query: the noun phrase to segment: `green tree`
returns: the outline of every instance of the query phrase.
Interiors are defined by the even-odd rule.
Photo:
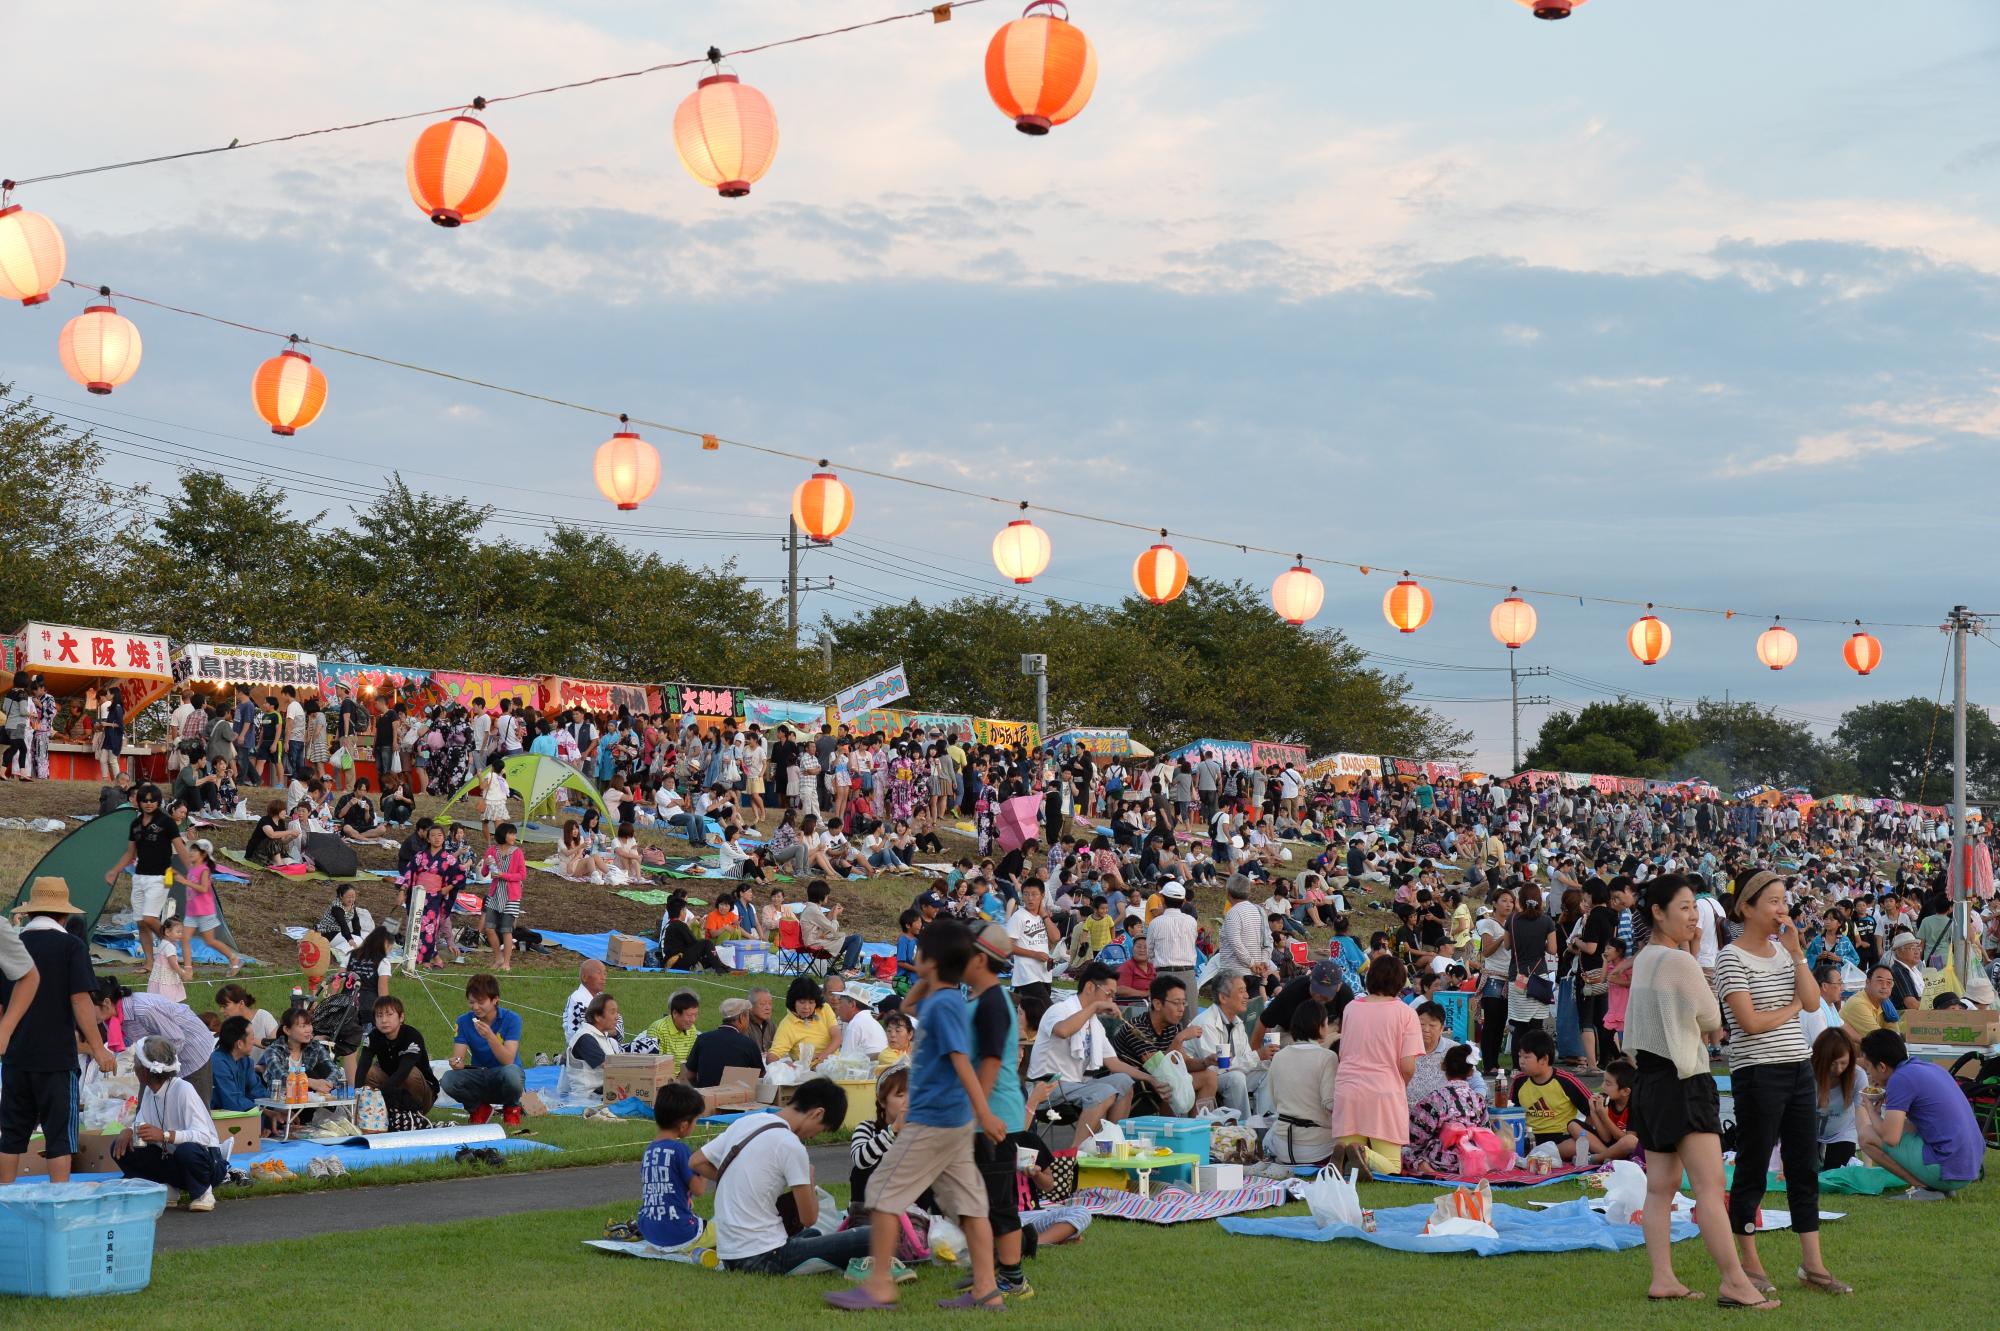
[[[1899,701],[1868,703],[1843,713],[1834,741],[1845,749],[1859,774],[1864,793],[1935,804],[1949,801],[1953,782],[1951,715],[1931,700],[1915,697]],[[2000,729],[1984,707],[1967,705],[1967,784],[1972,799],[1984,798],[2000,788]]]
[[[1667,723],[1691,737],[1693,747],[1675,760],[1675,776],[1702,776],[1727,790],[1762,782],[1781,787],[1800,786],[1826,793],[1853,792],[1861,778],[1851,763],[1833,746],[1820,740],[1805,723],[1780,717],[1755,703],[1701,699],[1685,711],[1666,710]]]
[[[1551,713],[1544,721],[1536,742],[1525,757],[1527,767],[1639,777],[1664,777],[1675,760],[1692,747],[1692,738],[1682,725],[1674,724],[1643,702],[1621,699],[1590,704],[1574,715],[1566,710]]]
[[[10,632],[30,620],[106,625],[128,621],[127,578],[131,541],[143,524],[142,509],[151,501],[145,487],[116,487],[100,477],[105,451],[91,434],[69,429],[0,382],[0,531],[6,535],[5,577],[0,577],[0,632]]]
[[[182,472],[179,494],[163,498],[163,508],[138,543],[127,605],[135,626],[170,635],[176,642],[202,641],[278,647],[307,646],[327,641],[328,581],[318,515],[303,520],[289,515],[283,490],[262,484],[241,490],[213,471]]]

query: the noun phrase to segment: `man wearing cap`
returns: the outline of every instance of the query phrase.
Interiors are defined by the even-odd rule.
[[[757,1042],[748,1032],[752,1003],[746,998],[733,996],[720,1001],[720,1025],[697,1036],[684,1063],[684,1076],[696,1088],[717,1086],[721,1083],[724,1070],[733,1066],[756,1070],[760,1077],[765,1064]]]
[[[184,857],[187,851],[179,826],[161,810],[162,796],[158,787],[148,782],[137,789],[134,798],[139,811],[128,832],[129,847],[105,875],[106,884],[115,887],[120,874],[128,865],[133,869],[132,904],[137,916],[142,968],[151,969],[153,939],[163,936],[161,923],[170,902],[166,876],[176,857]]]
[[[1891,958],[1889,965],[1893,978],[1893,986],[1890,1000],[1900,1013],[1922,1008],[1925,985],[1920,965],[1922,942],[1915,933],[1906,930],[1896,934],[1891,943]]]
[[[0,986],[4,986],[4,1018],[0,1018],[0,1035],[6,1038],[0,1083],[0,1186],[15,1182],[33,1131],[41,1129],[49,1182],[68,1182],[78,1129],[78,1033],[102,1072],[114,1071],[115,1061],[102,1042],[92,997],[97,983],[85,944],[65,928],[68,918],[77,913],[63,878],[35,878],[26,903],[13,912],[22,922],[17,943],[32,965],[23,971],[21,955],[12,948],[0,946]]]
[[[840,1047],[841,1053],[864,1054],[872,1061],[887,1048],[887,1036],[871,1008],[861,997],[847,991],[843,985],[827,995],[842,1028]],[[840,981],[836,977],[828,980],[829,988]]]
[[[1198,926],[1195,916],[1188,910],[1185,889],[1179,881],[1169,880],[1162,885],[1163,909],[1147,927],[1146,933],[1152,963],[1158,976],[1172,975],[1180,978],[1189,993],[1194,991],[1199,958],[1196,945]]]
[[[1268,1042],[1270,1035],[1287,1033],[1294,1012],[1308,997],[1329,1005],[1344,986],[1344,979],[1338,963],[1328,957],[1315,962],[1309,971],[1288,981],[1261,1011],[1257,1021],[1258,1030],[1256,1038],[1260,1045]]]

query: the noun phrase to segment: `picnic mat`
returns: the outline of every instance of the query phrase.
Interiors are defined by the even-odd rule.
[[[1789,1229],[1791,1224],[1790,1211],[1760,1206],[1757,1227],[1758,1233]],[[1695,1207],[1693,1199],[1683,1194],[1676,1194],[1673,1206],[1676,1218],[1692,1220]],[[1604,1198],[1587,1199],[1592,1210],[1602,1214],[1608,1209],[1609,1203]],[[1824,1222],[1844,1219],[1846,1213],[1821,1210],[1818,1217]],[[1532,1201],[1528,1205],[1551,1209],[1559,1203]]]
[[[663,906],[671,900],[671,893],[655,889],[646,890],[620,890],[615,895],[642,904],[653,906]]]
[[[701,1248],[685,1251],[676,1251],[658,1248],[643,1241],[596,1240],[582,1240],[584,1246],[619,1255],[687,1264],[703,1269],[719,1269],[714,1248]],[[821,1259],[812,1259],[786,1273],[790,1276],[808,1276],[824,1274],[841,1274],[840,1269]],[[703,1236],[712,1236],[712,1225]]]
[[[1398,1251],[1425,1253],[1472,1253],[1482,1256],[1598,1250],[1620,1251],[1644,1245],[1641,1226],[1629,1224],[1614,1225],[1580,1199],[1537,1210],[1496,1203],[1493,1208],[1495,1238],[1469,1235],[1427,1236],[1422,1232],[1434,1209],[1430,1202],[1376,1211],[1373,1233],[1351,1225],[1321,1226],[1309,1215],[1268,1218],[1223,1218],[1218,1223],[1231,1234],[1287,1238],[1318,1242],[1351,1239]],[[1699,1231],[1692,1222],[1676,1216],[1670,1228],[1675,1243],[1696,1236]]]
[[[1864,1163],[1855,1163],[1823,1171],[1819,1174],[1819,1186],[1822,1193],[1874,1196],[1880,1196],[1905,1191],[1909,1185],[1888,1170]],[[1782,1193],[1783,1183],[1772,1180],[1778,1184],[1776,1190]]]
[[[256,1153],[231,1155],[230,1167],[245,1170],[262,1161],[278,1160],[299,1177],[307,1174],[311,1160],[329,1156],[339,1160],[348,1172],[396,1165],[451,1159],[463,1145],[494,1149],[504,1154],[558,1150],[547,1143],[505,1136],[502,1128],[498,1135],[465,1138],[462,1131],[452,1141],[429,1141],[400,1145],[359,1145],[297,1139],[287,1142],[267,1138]],[[78,1181],[119,1178],[118,1172],[72,1175]],[[385,1134],[385,1136],[410,1136],[418,1134]]]
[[[1482,1178],[1495,1190],[1522,1190],[1542,1187],[1571,1180],[1596,1172],[1602,1166],[1594,1165],[1568,1166],[1549,1174],[1537,1174],[1518,1168],[1491,1173]],[[1375,1182],[1448,1188],[1481,1181],[1434,1175],[1379,1175],[1374,1175]],[[1319,1171],[1313,1168],[1303,1168],[1295,1171],[1303,1177],[1311,1177]]]
[[[1288,1181],[1265,1180],[1229,1191],[1193,1192],[1170,1186],[1147,1198],[1133,1192],[1107,1188],[1089,1188],[1080,1190],[1064,1204],[1081,1207],[1094,1217],[1136,1220],[1163,1225],[1217,1218],[1281,1206],[1293,1200],[1292,1186]]]
[[[372,875],[366,872],[344,877],[327,874],[304,864],[261,865],[249,859],[240,852],[230,849],[222,849],[217,852],[224,858],[251,872],[267,872],[294,879],[347,883],[360,883],[368,881]]]

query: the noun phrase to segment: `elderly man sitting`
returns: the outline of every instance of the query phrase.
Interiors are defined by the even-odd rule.
[[[888,1047],[887,1035],[872,1009],[863,999],[847,991],[843,985],[838,989],[831,988],[837,981],[830,980],[828,997],[842,1028],[841,1049],[843,1053],[866,1054],[872,1061]]]
[[[1268,1112],[1269,1106],[1265,1085],[1269,1071],[1261,1059],[1246,1016],[1250,997],[1246,977],[1232,974],[1216,981],[1214,1002],[1202,1010],[1190,1027],[1188,1045],[1213,1067],[1216,1079],[1216,1097],[1223,1106],[1236,1110],[1240,1116]]]
[[[577,1037],[589,1023],[587,1013],[592,1001],[605,990],[607,971],[604,962],[594,959],[586,959],[579,968],[579,985],[568,997],[564,1005],[563,1024],[564,1048],[568,1049],[575,1044]],[[616,1021],[615,1037],[622,1043],[625,1038],[622,1016]]]

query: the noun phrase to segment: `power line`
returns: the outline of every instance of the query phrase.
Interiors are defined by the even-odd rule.
[[[978,4],[985,0],[951,0],[945,3],[836,28],[724,51],[713,49],[700,56],[490,97],[482,97],[422,111],[392,114],[246,141],[234,138],[227,145],[198,148],[88,167],[52,172],[3,183],[8,189],[143,166],[244,150],[438,116],[585,88],[728,59],[928,16],[935,22],[946,22],[954,10]]]

